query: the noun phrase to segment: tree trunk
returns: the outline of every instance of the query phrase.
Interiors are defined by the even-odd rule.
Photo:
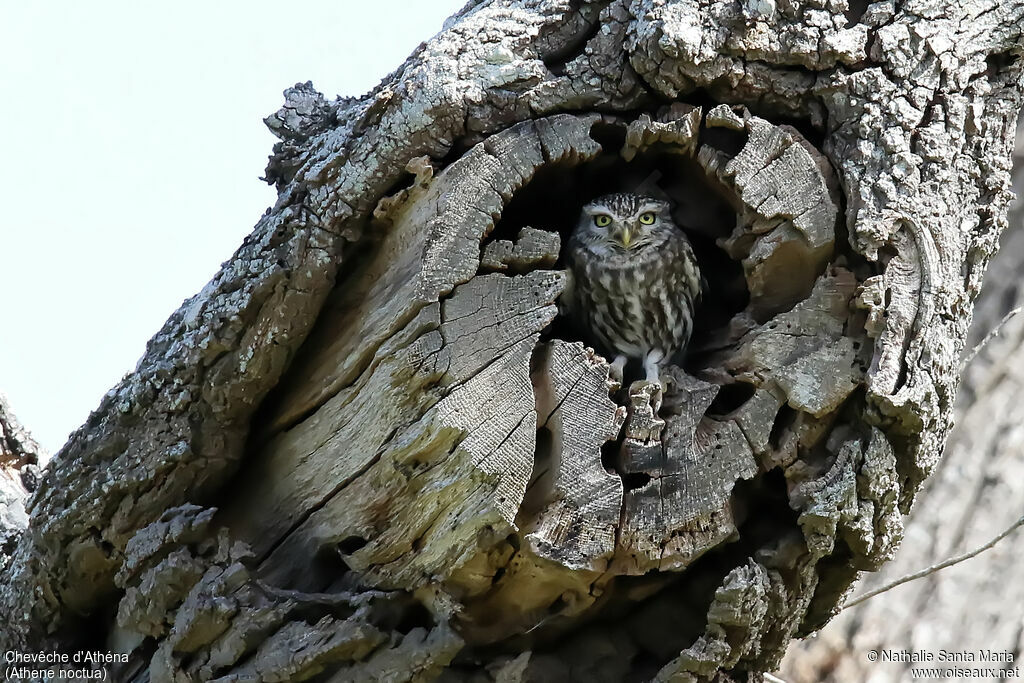
[[[1013,125],[1020,103],[1022,4],[997,2],[795,6],[785,3],[509,0],[470,4],[374,91],[361,99],[328,102],[308,84],[295,86],[268,124],[280,139],[267,170],[280,198],[214,280],[173,315],[151,343],[137,370],[114,389],[56,457],[30,504],[31,524],[18,543],[0,589],[1,649],[95,649],[124,653],[105,665],[114,680],[554,681],[739,680],[776,668],[790,640],[822,626],[861,570],[880,567],[901,540],[902,518],[935,463],[946,436],[971,305],[1005,222]],[[557,314],[566,282],[560,250],[583,201],[615,189],[669,197],[692,238],[709,287],[686,362],[668,370],[668,389],[641,382],[618,388],[606,360],[587,348],[588,335]]]
[[[842,613],[815,638],[788,652],[782,674],[789,683],[856,680],[884,682],[908,680],[911,668],[972,668],[1019,669],[1024,640],[1019,607],[1024,604],[1024,585],[1019,579],[1019,559],[1024,553],[1024,534],[1019,531],[976,558],[898,588]],[[957,420],[942,459],[919,496],[907,523],[907,541],[891,563],[859,588],[866,591],[975,548],[1007,528],[1022,515],[1024,472],[1024,408],[1018,398],[1024,388],[1024,316],[1015,315],[988,341],[966,368],[957,403]],[[1024,119],[1018,128],[1013,185],[1018,198],[977,302],[967,348],[974,349],[1006,315],[1024,305],[1019,276],[1024,270],[1024,149]],[[902,653],[931,653],[935,661],[912,661]],[[968,655],[955,663],[938,661],[941,652]],[[866,655],[873,650],[888,657],[872,663]]]
[[[49,456],[21,424],[14,414],[5,396],[0,393],[0,573],[6,574],[9,570],[13,553],[21,536],[28,525],[25,503],[30,493],[36,489]]]

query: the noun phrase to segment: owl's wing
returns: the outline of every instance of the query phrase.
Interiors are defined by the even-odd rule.
[[[567,268],[563,270],[566,279],[564,288],[558,299],[559,314],[572,316],[574,307],[575,295],[575,279],[571,268]]]

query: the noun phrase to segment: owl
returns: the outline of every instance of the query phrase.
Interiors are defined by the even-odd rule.
[[[647,196],[625,193],[600,196],[584,206],[578,223],[568,243],[568,258],[573,283],[566,302],[568,313],[593,336],[593,341],[607,353],[614,355],[613,372],[620,380],[628,359],[642,360],[648,382],[659,382],[659,369],[685,348],[692,332],[694,308],[701,294],[701,275],[689,241],[671,218],[669,203]]]

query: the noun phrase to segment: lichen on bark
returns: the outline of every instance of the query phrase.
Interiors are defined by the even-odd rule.
[[[330,102],[307,83],[287,90],[285,106],[266,121],[280,139],[266,171],[280,198],[211,283],[168,319],[135,371],[114,388],[53,461],[28,508],[31,520],[2,576],[0,649],[118,647],[133,653],[122,680],[332,677],[336,680],[729,680],[775,668],[790,640],[826,622],[860,570],[877,568],[900,540],[901,521],[944,444],[972,300],[1006,219],[1009,147],[1020,96],[1022,2],[875,2],[858,11],[844,3],[505,0],[469,4],[370,94]],[[583,196],[624,182],[667,194],[713,272],[701,332],[669,391],[614,386],[607,365],[557,313],[564,281],[558,247]]]

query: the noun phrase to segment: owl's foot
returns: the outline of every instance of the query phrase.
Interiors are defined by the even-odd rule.
[[[623,382],[624,373],[624,369],[628,359],[625,355],[619,354],[616,357],[610,365],[610,377],[621,386]]]
[[[646,382],[659,384],[663,391],[666,385],[660,380],[660,371],[659,364],[665,357],[664,351],[658,349],[653,349],[644,357],[644,366],[646,374]]]

